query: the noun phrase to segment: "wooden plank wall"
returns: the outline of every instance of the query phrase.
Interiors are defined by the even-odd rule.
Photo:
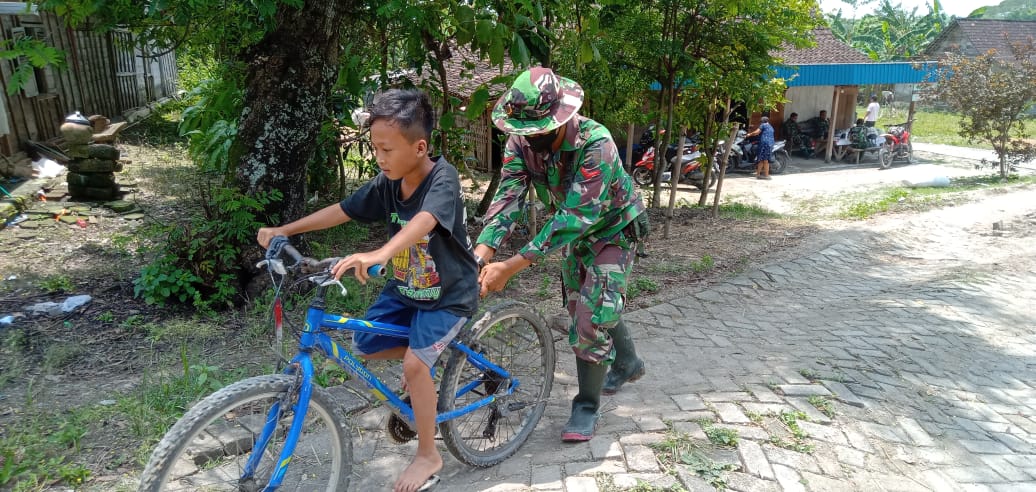
[[[87,31],[77,30],[73,32],[73,51],[78,60],[78,68],[80,72],[80,89],[83,100],[81,109],[85,115],[100,114],[108,116],[121,114],[118,92],[113,71],[113,63],[110,43],[107,35]]]
[[[135,41],[129,31],[116,31],[105,34],[67,28],[61,19],[50,13],[35,15],[0,15],[0,39],[10,39],[13,28],[22,27],[42,35],[47,43],[65,53],[67,68],[61,70],[51,67],[36,71],[40,94],[29,98],[21,92],[8,97],[5,90],[16,66],[14,61],[0,60],[0,97],[4,97],[4,104],[9,125],[9,134],[0,136],[0,155],[17,157],[27,146],[27,140],[41,141],[58,137],[60,125],[66,115],[78,110],[87,115],[102,114],[111,118],[118,117],[126,110],[142,106],[150,99],[175,95],[177,81],[175,55],[169,52],[158,59],[159,72],[152,75],[156,77],[154,94],[144,94],[137,80],[136,61],[140,50],[135,47]]]

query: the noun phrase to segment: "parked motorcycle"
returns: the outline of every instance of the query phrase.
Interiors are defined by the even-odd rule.
[[[756,167],[756,159],[758,143],[756,139],[746,139],[746,130],[739,130],[727,160],[727,172],[754,172]],[[789,157],[785,140],[777,140],[773,148],[773,158],[770,163],[770,174],[781,174],[786,167]],[[716,151],[713,161],[718,162],[722,157],[726,142],[722,140],[717,143]]]
[[[706,189],[700,151],[697,143],[686,143],[678,159],[674,147],[667,149],[673,151],[668,160],[668,171],[663,173],[662,182],[668,182],[671,178],[671,171],[679,159],[680,165],[680,182],[689,183],[699,189]],[[647,186],[653,183],[655,148],[650,148],[645,153],[641,160],[636,163],[632,171],[632,177],[638,185]],[[718,179],[718,167],[714,164],[707,188],[711,188]]]
[[[910,140],[910,128],[913,121],[908,121],[904,123],[891,126],[886,129],[886,132],[881,135],[884,138],[883,147],[879,152],[880,169],[887,169],[891,167],[893,161],[897,159],[905,159],[908,163],[912,162],[912,144]]]
[[[639,162],[647,151],[655,146],[655,126],[652,124],[642,132],[638,143],[634,143],[632,149],[632,162],[636,163]],[[625,165],[625,148],[621,148],[619,154],[620,158]],[[663,136],[665,132],[663,128],[660,132]]]

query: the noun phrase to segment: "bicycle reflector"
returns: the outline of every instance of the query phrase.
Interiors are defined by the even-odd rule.
[[[281,299],[277,298],[274,304],[274,308],[273,312],[274,318],[275,338],[279,346],[282,339],[283,327],[283,311]]]

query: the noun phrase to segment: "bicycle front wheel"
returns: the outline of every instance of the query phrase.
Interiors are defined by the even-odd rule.
[[[142,475],[139,491],[216,491],[263,490],[271,477],[294,416],[292,409],[299,396],[291,390],[296,377],[288,375],[265,375],[244,380],[226,387],[207,397],[190,409],[166,434],[156,447]],[[302,431],[280,490],[331,491],[347,489],[351,470],[351,442],[348,429],[332,397],[321,388],[314,387]],[[261,433],[272,406],[279,402],[282,410],[273,434],[264,449],[256,450],[256,441]],[[253,451],[260,451],[261,458],[253,476],[246,480],[241,480],[245,465]]]
[[[439,429],[446,446],[455,457],[469,465],[483,467],[495,465],[512,455],[527,439],[541,418],[551,391],[555,366],[554,342],[544,320],[530,306],[516,302],[506,302],[491,308],[475,322],[464,341],[471,349],[511,374],[510,381],[477,368],[462,351],[453,350],[445,369],[439,395],[438,410],[440,414],[463,408],[491,395],[498,395],[490,404],[441,423]],[[510,386],[518,384],[513,394],[506,395]]]

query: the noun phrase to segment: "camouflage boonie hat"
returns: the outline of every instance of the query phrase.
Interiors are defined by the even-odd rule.
[[[540,67],[535,67],[520,74],[509,89],[500,97],[493,110],[492,117],[495,126],[505,133],[523,136],[549,131],[559,127],[572,118],[581,106],[583,101],[583,91],[579,84],[569,79],[557,76],[551,69]]]

